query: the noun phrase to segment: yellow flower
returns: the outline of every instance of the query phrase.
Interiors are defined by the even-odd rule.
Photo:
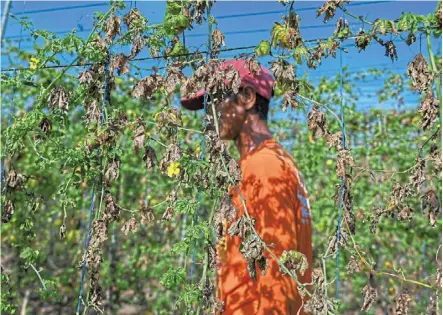
[[[33,70],[37,69],[37,65],[39,61],[37,58],[31,57],[30,60],[30,67],[28,67],[32,70]]]
[[[332,165],[333,164],[333,160],[329,159],[326,161],[327,166],[328,165]]]
[[[172,177],[177,176],[180,174],[180,163],[178,162],[172,162],[169,166],[167,171],[168,175],[168,176],[172,178]]]

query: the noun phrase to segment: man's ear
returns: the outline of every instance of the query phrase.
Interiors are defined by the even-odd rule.
[[[252,109],[255,105],[256,101],[256,91],[253,87],[249,86],[245,86],[244,88],[243,86],[243,96],[242,100],[244,104],[245,109],[248,110]]]

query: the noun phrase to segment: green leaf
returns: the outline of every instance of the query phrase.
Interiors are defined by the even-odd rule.
[[[257,56],[264,56],[269,55],[269,54],[271,50],[271,46],[270,42],[266,40],[262,40],[259,44],[255,49],[255,51],[254,51]]]
[[[172,289],[183,283],[186,279],[186,269],[184,268],[171,268],[161,277],[160,282],[161,284],[168,289]]]

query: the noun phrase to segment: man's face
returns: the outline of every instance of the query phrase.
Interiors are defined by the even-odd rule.
[[[233,94],[226,98],[216,106],[216,110],[218,115],[220,134],[220,138],[223,140],[233,140],[237,138],[241,131],[245,122],[247,114],[244,104],[239,104],[235,95]]]

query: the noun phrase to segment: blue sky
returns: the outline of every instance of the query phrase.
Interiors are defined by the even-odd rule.
[[[225,34],[227,48],[257,45],[261,39],[269,39],[269,32],[274,22],[278,21],[288,8],[275,1],[217,1],[214,6],[212,12],[218,21],[218,28]],[[60,36],[76,27],[77,34],[86,37],[92,27],[94,12],[107,10],[109,2],[73,1],[50,1],[46,2],[34,1],[13,1],[11,12],[19,16],[28,16],[36,29],[44,29],[55,32]],[[394,71],[400,73],[405,73],[407,65],[420,50],[419,44],[415,44],[409,47],[401,41],[396,43],[399,59],[393,63],[389,58],[384,56],[384,48],[377,44],[373,44],[362,53],[358,53],[356,48],[349,47],[349,53],[343,55],[343,64],[347,66],[352,73],[372,68]],[[425,15],[434,11],[437,1],[353,1],[348,6],[349,11],[358,16],[363,15],[370,21],[376,18],[393,19],[399,17],[402,12],[411,12]],[[304,39],[312,39],[326,37],[333,32],[336,19],[329,20],[328,24],[324,24],[322,17],[316,18],[316,9],[322,5],[322,1],[296,1],[294,7],[301,19],[301,32]],[[166,3],[162,1],[126,1],[127,9],[132,6],[136,6],[148,19],[150,23],[157,23],[162,21]],[[322,65],[315,70],[309,70],[303,66],[297,68],[298,74],[307,73],[309,78],[315,82],[322,76],[333,76],[339,72],[339,59],[330,58],[323,61]],[[200,47],[206,43],[208,26],[204,24],[186,32],[186,46],[191,47]],[[12,44],[17,46],[20,35],[20,25],[10,18],[7,27],[5,37],[13,40]],[[383,79],[369,81],[360,87],[366,95],[383,86]],[[376,97],[366,97],[361,100],[361,108],[365,109],[371,107],[388,107],[392,104],[378,104]],[[21,47],[25,49],[32,50],[32,42],[27,31],[23,31]],[[410,93],[405,96],[406,106],[417,106],[418,96]],[[369,29],[360,22],[348,18],[355,33],[363,26]],[[441,52],[441,39],[433,40],[433,44],[439,55]],[[228,58],[242,52],[250,52],[251,50],[228,52],[221,56]],[[159,61],[144,61],[140,66],[149,67],[157,65]],[[2,55],[2,69],[8,66],[7,58]],[[427,56],[425,41],[423,38],[422,53]],[[140,56],[147,56],[148,52],[144,50]],[[353,39],[344,43],[352,45]]]

